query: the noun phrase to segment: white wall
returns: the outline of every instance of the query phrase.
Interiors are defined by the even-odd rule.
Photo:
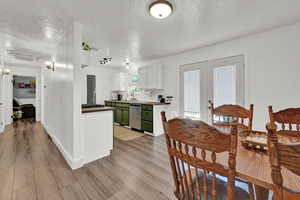
[[[264,130],[265,123],[269,120],[267,106],[272,104],[275,110],[290,107],[300,107],[300,86],[299,82],[300,66],[300,42],[299,38],[300,32],[300,23],[292,25],[287,26],[270,31],[209,46],[188,52],[151,61],[147,64],[161,63],[165,66],[164,71],[164,81],[165,95],[171,95],[175,97],[175,102],[170,106],[170,110],[179,112],[179,104],[178,100],[179,90],[179,66],[184,64],[193,63],[206,60],[245,54],[245,101],[247,108],[252,102],[254,105],[254,129]]]
[[[85,104],[87,103],[87,75],[95,75],[96,77],[96,103],[99,104],[104,104],[104,101],[107,100],[111,99],[112,82],[112,78],[113,74],[114,74],[120,71],[121,70],[96,66],[98,67],[89,67],[82,69],[82,79],[83,77],[82,86],[83,90],[82,95],[82,103]]]
[[[58,47],[59,51],[55,57],[56,63],[60,63],[61,65],[56,67],[56,71],[49,70],[42,66],[42,78],[44,87],[42,92],[43,96],[43,120],[42,122],[49,134],[71,167],[74,156],[74,119],[74,111],[73,107],[74,103],[73,90],[74,79],[73,50],[74,41],[73,32],[73,25],[70,25],[67,32]]]
[[[13,106],[12,102],[13,92],[12,75],[4,75],[2,81],[3,79],[3,86],[4,90],[3,91],[3,101],[4,119],[4,125],[8,125],[12,123],[12,121],[13,121],[11,117],[13,112]]]
[[[44,88],[43,109],[44,114],[43,119],[43,124],[50,135],[58,147],[62,152],[65,156],[66,160],[72,160],[73,150],[73,73],[72,69],[64,68],[59,68],[54,72],[50,71],[46,69],[43,69]]]
[[[33,67],[15,66],[8,66],[7,69],[8,67],[11,71],[13,77],[13,75],[26,76],[31,76],[36,78],[36,98],[34,99],[19,99],[22,104],[33,104],[36,108],[36,120],[39,121],[41,120],[41,104],[42,99],[41,94],[42,85],[41,80],[41,68],[37,67]],[[9,98],[9,101],[12,101],[12,99],[10,99],[10,96],[6,98]]]
[[[83,163],[84,149],[84,137],[82,133],[81,113],[82,95],[82,78],[80,53],[82,38],[82,25],[75,22],[69,25],[68,30],[58,47],[58,52],[55,57],[56,69],[55,71],[49,70],[44,67],[42,69],[42,74],[43,88],[42,92],[43,96],[43,112],[42,123],[71,168],[75,169],[81,167]]]

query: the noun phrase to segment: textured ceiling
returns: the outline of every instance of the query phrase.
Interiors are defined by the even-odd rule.
[[[1,0],[0,5],[0,48],[21,49],[28,49],[41,55],[50,57],[57,52],[57,45],[65,33],[68,25],[74,20],[84,25],[84,39],[99,49],[102,54],[110,54],[113,58],[112,66],[119,66],[124,64],[126,57],[133,62],[140,62],[188,50],[237,37],[270,29],[276,27],[297,22],[300,18],[300,0],[294,0],[212,0],[172,0],[177,5],[174,14],[165,20],[158,20],[149,16],[146,8],[149,1],[145,0],[90,0],[86,1],[80,0],[28,0],[24,1],[16,0]],[[10,62],[15,62],[13,57]]]

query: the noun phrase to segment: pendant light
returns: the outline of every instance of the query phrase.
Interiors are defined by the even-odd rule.
[[[155,18],[159,19],[163,19],[171,15],[173,11],[173,6],[169,1],[165,0],[156,0],[150,4],[149,7],[149,11],[150,15],[154,17]]]

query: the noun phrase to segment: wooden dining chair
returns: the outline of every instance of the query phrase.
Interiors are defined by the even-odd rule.
[[[217,107],[214,107],[214,105],[211,101],[210,104],[212,125],[217,128],[217,129],[222,130],[227,132],[230,131],[230,120],[237,120],[237,127],[238,133],[239,133],[246,130],[252,130],[254,106],[255,105],[251,104],[249,110],[239,105],[227,104],[222,105]],[[254,199],[254,195],[253,184],[244,180],[237,178],[237,181],[247,184],[250,195],[250,199],[252,200]]]
[[[161,112],[165,132],[167,148],[171,165],[172,174],[174,182],[174,193],[178,200],[218,200],[247,199],[249,193],[235,186],[236,165],[237,143],[237,123],[231,123],[231,134],[224,134],[213,127],[201,121],[199,121],[188,119],[177,118],[167,121],[164,112]],[[228,153],[228,166],[224,166],[217,161],[217,156],[222,153]],[[227,178],[227,182],[217,178],[217,174]]]
[[[288,170],[295,174],[296,176],[300,176],[300,143],[290,144],[283,144],[278,141],[278,134],[282,133],[281,131],[277,131],[277,125],[273,122],[269,122],[266,126],[268,133],[268,144],[269,158],[271,166],[272,171],[271,172],[272,180],[274,184],[274,194],[275,200],[300,200],[300,191],[294,191],[289,188],[284,187],[283,182],[283,177],[281,171],[282,167],[284,167]],[[296,117],[299,119],[293,118],[295,120],[289,122],[294,122],[298,124],[300,123],[300,118]],[[274,120],[278,120],[282,118],[276,118],[280,115],[275,115]],[[293,134],[296,133],[294,130]],[[297,132],[300,134],[300,131]]]
[[[282,125],[279,127],[281,127],[279,131],[277,131],[277,134],[286,135],[297,137],[300,137],[300,108],[289,108],[281,110],[277,112],[273,112],[273,110],[272,106],[269,106],[269,112],[270,122],[280,125]]]
[[[212,125],[216,127],[217,128],[223,128],[230,127],[229,121],[234,119],[238,121],[238,132],[245,130],[252,130],[253,114],[254,108],[253,104],[251,104],[249,110],[239,105],[226,104],[219,106],[215,108],[213,103],[211,101],[210,103],[211,117],[212,121]]]

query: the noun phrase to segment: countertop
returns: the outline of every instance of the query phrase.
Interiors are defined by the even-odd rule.
[[[93,107],[91,108],[82,108],[82,113],[99,112],[106,111],[114,110],[113,109],[112,107]]]
[[[109,102],[123,103],[130,104],[136,104],[151,105],[168,105],[171,103],[162,103],[158,102],[146,101],[136,101],[138,100],[130,101],[132,100],[128,101],[124,101],[112,100],[106,100]]]

